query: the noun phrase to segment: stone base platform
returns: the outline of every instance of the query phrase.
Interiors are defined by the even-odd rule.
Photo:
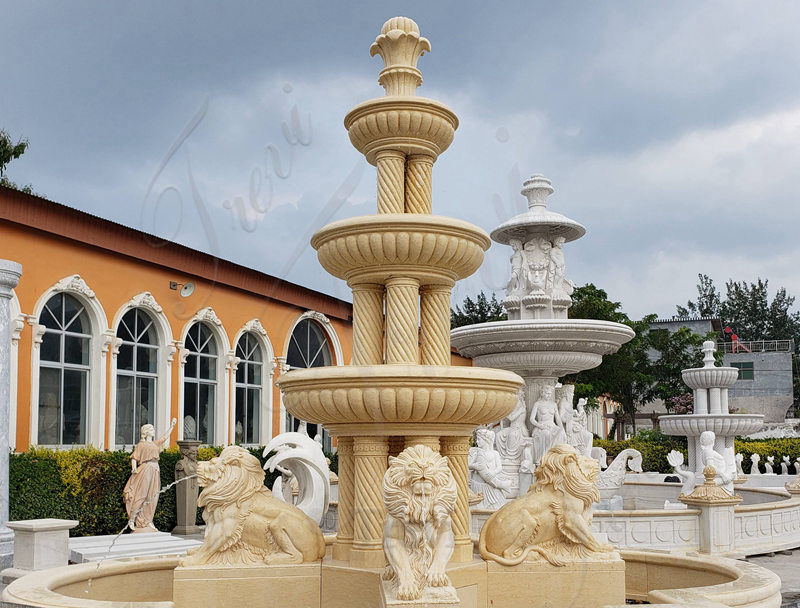
[[[174,608],[196,608],[200,606],[212,606],[221,608],[320,608],[321,587],[320,562],[315,563],[280,566],[227,567],[177,567],[174,572],[173,593]],[[358,592],[351,588],[351,595]]]
[[[74,563],[81,563],[111,559],[134,557],[164,555],[183,555],[190,549],[200,545],[202,541],[182,538],[166,532],[145,532],[133,534],[123,534],[118,538],[114,535],[69,538],[69,560]]]
[[[609,605],[625,604],[625,562],[618,556],[613,560],[586,560],[560,567],[553,566],[548,563],[526,562],[512,568],[492,562],[487,562],[487,591],[493,608],[544,608],[554,606],[563,607],[598,608]]]

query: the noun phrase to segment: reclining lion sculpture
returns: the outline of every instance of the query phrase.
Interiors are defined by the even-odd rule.
[[[505,505],[489,517],[481,531],[479,541],[480,554],[486,559],[508,566],[518,565],[533,555],[533,561],[544,560],[555,566],[563,566],[570,562],[589,557],[612,559],[616,557],[613,546],[598,543],[590,529],[592,514],[591,504],[600,498],[595,484],[599,470],[598,460],[577,454],[573,446],[562,444],[554,447],[545,454],[535,472],[536,481],[527,494]]]
[[[198,464],[197,471],[200,485],[204,487],[197,504],[204,507],[203,518],[207,525],[202,545],[190,551],[181,562],[181,566],[209,565],[247,565],[292,564],[317,561],[325,555],[325,542],[319,526],[298,508],[275,498],[264,484],[265,474],[258,459],[240,446],[228,446],[215,458]]]

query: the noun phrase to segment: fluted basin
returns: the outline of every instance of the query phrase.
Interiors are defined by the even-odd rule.
[[[659,426],[664,434],[691,437],[696,437],[705,431],[713,431],[718,437],[731,437],[747,435],[760,429],[763,424],[763,415],[751,414],[706,414],[672,415],[659,417]]]
[[[683,380],[691,389],[720,388],[728,388],[737,382],[739,369],[732,367],[704,367],[682,370],[682,376]]]
[[[349,218],[326,225],[313,236],[311,244],[318,252],[319,261],[327,271],[337,277],[350,281],[368,281],[381,282],[390,276],[401,275],[418,278],[422,284],[433,282],[449,283],[472,274],[479,268],[490,241],[485,231],[465,221],[440,216],[423,214],[380,214]]]
[[[515,405],[517,392],[523,385],[523,379],[508,371],[482,368],[410,365],[381,365],[377,366],[347,366],[294,370],[282,375],[278,382],[283,394],[284,405],[291,414],[309,422],[322,423],[335,434],[340,434],[346,426],[368,423],[380,423],[404,426],[410,431],[422,422],[428,432],[433,433],[437,423],[445,425],[465,425],[471,428],[501,419],[510,413]]]
[[[484,323],[460,327],[451,331],[451,343],[463,356],[472,357],[477,365],[511,370],[525,376],[561,377],[598,366],[604,355],[614,353],[634,336],[633,330],[625,325],[607,321],[579,319],[525,319]]]

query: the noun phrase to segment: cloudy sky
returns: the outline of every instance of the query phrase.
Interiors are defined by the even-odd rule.
[[[434,168],[434,212],[470,220],[488,231],[525,207],[519,191],[524,176],[544,172],[556,188],[549,207],[585,224],[589,233],[566,248],[568,275],[578,284],[593,282],[607,291],[631,316],[675,314],[675,304],[694,296],[697,273],[707,273],[721,285],[729,278],[754,280],[759,276],[800,296],[799,182],[800,161],[800,4],[793,2],[583,2],[453,3],[427,2],[69,2],[0,2],[1,128],[31,140],[29,152],[9,166],[9,177],[54,200],[340,297],[349,298],[345,285],[323,273],[308,242],[313,231],[332,219],[375,212],[375,172],[350,144],[341,120],[354,104],[384,94],[376,80],[382,62],[367,53],[384,20],[399,13],[414,18],[433,47],[419,62],[425,81],[418,93],[447,103],[461,118],[455,141]],[[480,272],[457,286],[456,301],[483,289],[500,291],[506,282],[508,247],[493,245]]]

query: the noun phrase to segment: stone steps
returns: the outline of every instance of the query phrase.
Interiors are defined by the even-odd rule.
[[[115,535],[109,535],[74,538],[69,539],[70,561],[74,563],[82,563],[110,559],[143,556],[166,555],[183,555],[190,549],[200,545],[201,541],[187,539],[164,532],[124,534],[112,545]]]

